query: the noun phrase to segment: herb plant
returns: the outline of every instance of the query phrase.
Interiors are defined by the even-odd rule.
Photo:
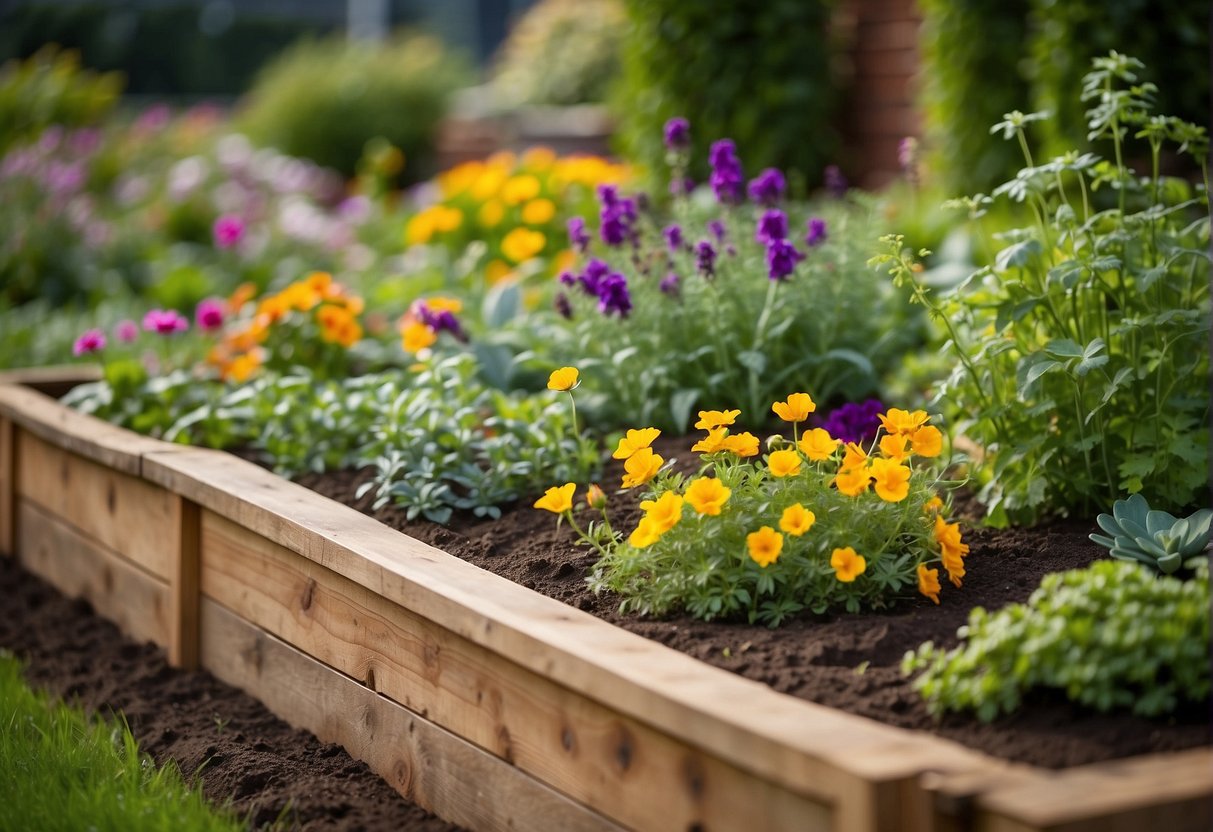
[[[1101,711],[1127,709],[1144,716],[1161,716],[1173,712],[1183,704],[1206,704],[1210,691],[1210,637],[1208,560],[1200,562],[1191,581],[1157,574],[1141,564],[1102,560],[1085,569],[1047,575],[1026,604],[1014,604],[992,614],[978,607],[971,612],[968,625],[957,631],[963,643],[947,652],[928,642],[904,658],[904,672],[924,671],[914,683],[935,715],[950,711],[973,711],[984,722],[1017,709],[1027,694],[1039,690],[1055,690],[1074,702]]]
[[[1112,162],[1090,153],[1069,153],[1038,166],[1031,157],[1024,131],[1046,115],[1011,113],[994,129],[1020,142],[1029,165],[988,197],[980,195],[963,201],[977,220],[995,198],[1020,203],[1036,223],[998,235],[1004,246],[987,266],[949,293],[933,294],[915,277],[920,266],[899,237],[886,238],[888,253],[875,257],[945,328],[959,362],[938,391],[938,403],[957,416],[956,429],[979,446],[975,457],[981,493],[992,523],[1030,522],[1047,512],[1089,512],[1125,493],[1149,492],[1161,506],[1175,510],[1192,504],[1206,485],[1209,433],[1209,236],[1207,142],[1205,128],[1149,113],[1153,85],[1137,81],[1138,61],[1115,53],[1096,60],[1083,85],[1092,141],[1111,141]],[[1160,159],[1168,144],[1194,156],[1205,175],[1198,187],[1160,176]],[[1129,135],[1144,140],[1152,170],[1141,178],[1127,166]]]

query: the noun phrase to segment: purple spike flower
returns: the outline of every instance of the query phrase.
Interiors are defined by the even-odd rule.
[[[755,179],[751,180],[748,186],[748,194],[751,201],[759,205],[774,206],[782,199],[786,190],[786,181],[784,176],[777,168],[766,168]]]
[[[611,273],[604,278],[599,286],[599,299],[598,310],[605,315],[609,315],[614,312],[618,313],[621,317],[626,318],[632,308],[630,294],[626,278],[621,273]]]
[[[567,227],[570,243],[573,248],[582,253],[587,251],[591,240],[591,236],[587,230],[584,218],[580,216],[573,216],[567,222]]]
[[[617,189],[614,185],[600,185],[597,190],[600,203],[600,225],[599,234],[604,243],[613,246],[619,245],[632,237],[632,227],[637,217],[637,207],[634,199],[619,197]]]
[[[773,281],[784,281],[794,272],[796,266],[805,256],[792,245],[782,238],[768,242],[766,256],[769,279]]]
[[[467,336],[455,315],[449,310],[436,311],[432,309],[422,301],[414,306],[413,310],[422,323],[428,327],[435,333],[448,332],[460,342],[466,342]]]
[[[716,240],[718,244],[723,243],[726,232],[726,228],[723,222],[718,219],[713,219],[707,223],[707,228]]]
[[[684,151],[690,146],[690,128],[689,121],[682,117],[674,117],[665,122],[663,132],[663,138],[666,148],[672,151]]]
[[[739,204],[743,198],[744,175],[741,164],[737,156],[734,142],[729,139],[722,139],[712,144],[709,159],[712,169],[709,182],[718,200],[724,204]]]
[[[717,252],[710,242],[705,240],[700,242],[696,245],[695,250],[697,265],[697,270],[706,277],[713,277]]]
[[[807,220],[807,233],[805,239],[806,245],[811,248],[821,244],[827,239],[827,225],[825,219],[814,217]]]
[[[836,198],[841,198],[845,195],[848,188],[848,181],[837,165],[830,165],[825,168],[824,175],[824,183],[827,190]]]
[[[781,240],[787,238],[788,223],[786,214],[782,211],[777,209],[770,209],[764,212],[757,225],[755,236],[756,241],[766,244],[774,240]]]
[[[659,286],[660,291],[665,294],[671,296],[678,296],[680,287],[680,277],[676,273],[670,272],[660,281]]]
[[[668,247],[671,252],[675,252],[683,246],[684,240],[681,226],[676,224],[672,224],[667,226],[662,230]]]
[[[558,292],[554,300],[554,308],[560,315],[566,319],[572,319],[573,315],[573,311],[571,303],[567,295],[563,292]]]

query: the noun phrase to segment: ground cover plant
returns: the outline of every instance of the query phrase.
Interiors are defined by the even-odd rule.
[[[188,785],[174,766],[157,767],[139,748],[126,725],[116,718],[102,719],[37,694],[23,683],[20,664],[11,654],[0,652],[0,763],[0,775],[4,781],[4,799],[0,806],[0,829],[79,830],[243,830],[247,825],[229,812],[208,805],[197,786]]]

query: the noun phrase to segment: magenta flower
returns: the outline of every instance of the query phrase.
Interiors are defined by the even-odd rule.
[[[204,331],[210,332],[222,327],[225,319],[226,307],[224,301],[216,298],[209,298],[200,302],[195,311],[195,321],[198,327]]]
[[[122,321],[116,325],[114,333],[119,342],[126,343],[134,342],[139,334],[139,328],[135,321],[127,319]]]
[[[90,329],[81,334],[74,343],[72,352],[74,356],[78,357],[100,351],[106,346],[106,337],[104,332],[99,329]]]
[[[213,226],[213,236],[215,245],[220,248],[227,249],[238,245],[245,236],[246,228],[244,221],[236,215],[226,214],[217,218]]]
[[[152,309],[144,316],[142,324],[144,330],[164,335],[168,335],[189,330],[189,321],[174,310],[168,310]]]

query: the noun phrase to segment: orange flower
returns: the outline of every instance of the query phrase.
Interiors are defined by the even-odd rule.
[[[321,328],[321,339],[327,342],[339,344],[347,349],[362,338],[363,331],[351,313],[343,307],[326,304],[318,312],[316,318]]]
[[[723,506],[728,501],[732,490],[728,488],[717,478],[700,477],[692,481],[688,486],[685,493],[685,499],[699,514],[715,516],[720,514]]]
[[[925,502],[923,508],[924,512],[931,513],[938,513],[943,507],[943,502],[939,496],[935,495]]]
[[[801,503],[796,503],[784,509],[780,521],[780,529],[784,532],[793,536],[801,536],[810,530],[816,519],[814,512],[805,508]]]
[[[722,443],[722,449],[744,458],[756,456],[759,452],[759,441],[757,437],[747,431],[738,434],[725,437]]]
[[[847,496],[855,497],[867,490],[872,479],[871,474],[866,467],[857,466],[849,468],[842,468],[836,475],[833,481],[839,492]]]
[[[597,510],[605,507],[608,501],[607,495],[599,485],[595,484],[591,484],[587,490],[586,501],[590,508]]]
[[[911,435],[910,440],[913,453],[919,456],[930,458],[938,456],[942,451],[942,433],[933,426],[928,425],[920,428]]]
[[[645,548],[653,544],[659,539],[661,535],[658,531],[655,524],[648,516],[643,516],[639,522],[636,528],[629,537],[628,543],[635,548]]]
[[[625,436],[621,438],[616,449],[611,456],[615,459],[626,459],[642,448],[651,446],[652,442],[660,435],[661,431],[655,428],[646,428],[638,430],[629,429]]]
[[[909,468],[891,459],[878,458],[873,460],[870,469],[870,473],[875,484],[875,491],[880,498],[888,502],[899,502],[908,497],[911,472]]]
[[[638,486],[648,482],[658,473],[664,461],[662,457],[653,452],[651,448],[646,447],[640,449],[624,462],[625,473],[622,479],[622,487],[626,489]]]
[[[707,454],[714,453],[724,450],[724,445],[728,428],[722,427],[709,430],[708,435],[701,440],[692,447],[692,452]]]
[[[759,566],[764,568],[777,560],[781,552],[783,544],[783,536],[768,526],[762,526],[759,530],[747,535],[747,546],[750,558],[756,562]]]
[[[789,395],[786,401],[773,403],[772,409],[778,417],[784,421],[798,423],[806,420],[809,414],[814,412],[816,407],[809,394],[800,392]]]
[[[852,547],[834,548],[831,556],[830,565],[834,569],[837,580],[844,583],[850,583],[866,571],[866,559],[861,555],[857,554]]]
[[[570,482],[562,486],[556,486],[548,488],[543,496],[533,504],[535,508],[545,510],[553,513],[560,514],[571,510],[573,497],[576,487],[575,483]]]
[[[797,475],[800,471],[802,461],[800,455],[794,450],[787,449],[774,451],[768,456],[767,462],[771,475],[777,478]]]
[[[699,419],[694,426],[696,429],[711,430],[720,427],[731,426],[740,414],[740,410],[731,410],[727,411],[699,411]]]
[[[324,272],[313,272],[306,277],[303,282],[313,292],[319,296],[328,296],[335,288],[331,274]]]
[[[970,552],[970,547],[962,542],[959,524],[948,524],[941,515],[936,515],[934,526],[934,537],[940,545],[943,564],[951,582],[958,588],[962,586],[962,579],[965,575],[964,558]]]
[[[229,309],[234,313],[239,312],[243,306],[255,297],[257,293],[257,288],[255,284],[250,282],[240,284],[228,299],[227,304]]]
[[[321,300],[321,295],[306,282],[298,281],[286,287],[280,294],[283,301],[289,308],[301,311],[309,311],[317,306]]]
[[[929,598],[937,605],[940,603],[939,598],[939,594],[941,590],[941,586],[938,579],[938,569],[928,569],[925,564],[919,563],[917,569],[918,589],[920,593]]]
[[[908,435],[912,434],[925,424],[929,418],[928,414],[922,410],[910,412],[897,408],[890,408],[887,413],[878,415],[886,432],[893,434],[903,434]]]
[[[402,338],[401,342],[403,350],[411,354],[415,354],[433,345],[437,340],[437,334],[427,326],[419,321],[413,320],[405,325],[401,332]]]
[[[551,372],[547,385],[548,389],[560,392],[568,392],[575,388],[579,383],[579,373],[577,369],[573,367],[562,367]]]
[[[667,491],[656,500],[641,501],[640,508],[645,511],[645,519],[650,520],[658,534],[663,534],[675,526],[681,520],[684,498],[675,491]]]
[[[880,449],[884,456],[897,462],[903,461],[910,454],[906,447],[909,440],[907,436],[900,434],[886,434],[881,439],[879,445]]]
[[[815,428],[805,432],[799,441],[798,447],[810,460],[817,461],[825,460],[831,456],[840,443],[840,440],[832,438],[826,429]]]

